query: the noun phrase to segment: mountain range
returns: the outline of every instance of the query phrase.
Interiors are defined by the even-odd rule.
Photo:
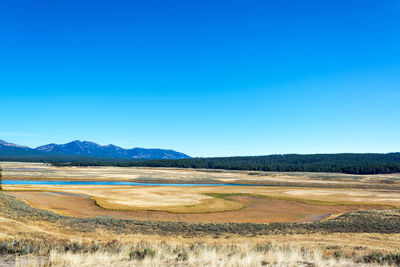
[[[111,144],[103,146],[92,142],[76,140],[65,144],[51,144],[40,146],[36,148],[31,148],[7,142],[0,140],[0,156],[5,157],[15,157],[50,156],[73,156],[92,157],[114,159],[178,159],[191,158],[187,155],[173,150],[161,149],[151,149],[139,148],[125,149]]]

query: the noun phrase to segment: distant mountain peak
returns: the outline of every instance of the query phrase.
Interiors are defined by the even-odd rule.
[[[0,140],[0,146],[12,147],[21,148],[29,148],[26,146],[22,146],[12,143],[7,142],[3,140]]]
[[[96,143],[88,141],[75,140],[65,144],[50,144],[38,147],[34,150],[39,151],[52,153],[66,155],[83,156],[87,156],[105,158],[112,158],[135,159],[176,159],[191,158],[187,155],[173,150],[161,149],[152,149],[138,148],[126,149],[116,146],[112,144],[102,146]]]
[[[93,142],[87,141],[75,140],[73,141],[72,141],[66,144],[73,144],[71,143],[78,144],[90,144],[99,145]]]
[[[179,159],[190,158],[188,155],[168,149],[153,149],[137,148],[127,149],[116,146],[112,144],[102,146],[96,143],[88,141],[75,140],[65,144],[57,144],[53,143],[41,146],[34,149],[24,146],[22,146],[0,140],[0,155],[11,156],[58,156],[62,155],[69,156],[74,156],[93,157],[113,159]]]

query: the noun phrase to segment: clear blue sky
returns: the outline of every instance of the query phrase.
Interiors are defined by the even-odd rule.
[[[289,0],[239,1],[82,1],[2,0],[0,4],[0,139],[35,147],[47,143],[63,143],[77,139],[125,147],[170,148],[195,156],[255,155],[281,153],[374,152],[400,151],[400,0],[357,0],[307,1]]]

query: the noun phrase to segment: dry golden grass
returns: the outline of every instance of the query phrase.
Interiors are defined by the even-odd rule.
[[[280,247],[272,245],[265,250],[260,247],[254,246],[247,244],[216,246],[206,246],[199,244],[192,244],[191,246],[173,245],[163,243],[155,245],[148,245],[146,249],[152,254],[142,259],[138,259],[131,256],[132,251],[129,247],[125,247],[117,253],[102,252],[88,253],[79,253],[51,251],[48,262],[42,263],[33,259],[17,258],[16,266],[37,266],[84,266],[88,267],[101,266],[219,266],[223,267],[234,266],[308,266],[330,266],[334,267],[339,266],[343,267],[348,266],[368,266],[365,264],[356,264],[353,258],[326,258],[317,250],[309,250],[293,246]],[[140,252],[143,250],[136,250]]]
[[[365,266],[354,262],[359,258],[373,251],[381,251],[385,253],[393,253],[398,251],[400,240],[400,234],[360,234],[355,233],[345,234],[341,233],[333,234],[303,234],[256,236],[252,237],[232,235],[222,236],[216,239],[208,236],[196,237],[169,236],[117,233],[113,231],[101,230],[87,231],[78,233],[65,228],[58,224],[43,220],[18,221],[0,216],[0,242],[27,239],[34,240],[38,243],[75,242],[82,244],[96,244],[103,246],[111,241],[121,248],[117,251],[98,251],[93,253],[77,252],[66,252],[54,250],[48,255],[40,257],[33,255],[29,255],[18,257],[15,266],[150,266],[259,266],[263,263],[272,266],[324,266]],[[143,261],[136,258],[130,259],[129,254],[137,249],[141,251],[145,248],[151,248],[155,253],[154,257],[146,257]],[[343,256],[339,259],[334,258],[334,252],[339,252]],[[182,258],[181,253],[186,253],[187,257]]]
[[[259,266],[263,263],[272,266],[309,266],[315,264],[314,266],[364,266],[364,264],[355,264],[356,259],[373,251],[381,251],[386,253],[397,252],[400,244],[400,234],[329,234],[277,235],[250,237],[231,235],[222,237],[217,239],[208,237],[190,237],[149,235],[137,234],[119,234],[102,230],[76,233],[49,222],[43,221],[36,221],[22,222],[0,217],[0,242],[24,239],[34,239],[37,243],[63,241],[91,244],[105,244],[113,240],[122,247],[118,252],[100,251],[94,253],[53,251],[45,258],[32,255],[18,257],[15,266],[157,266]],[[138,250],[142,251],[145,247],[155,251],[154,257],[148,257],[143,260],[130,259],[129,254],[133,251]],[[336,260],[333,254],[339,250],[344,257]],[[183,253],[187,254],[186,260],[178,255]]]
[[[109,232],[88,232],[77,235],[72,232],[68,232],[50,223],[41,225],[34,222],[26,224],[18,224],[18,228],[14,229],[10,220],[3,228],[10,236],[0,236],[0,241],[7,240],[15,240],[21,237],[26,238],[34,238],[39,242],[46,240],[53,243],[55,239],[67,240],[71,242],[105,244],[111,240],[121,248],[116,251],[98,251],[93,253],[75,252],[61,252],[54,249],[45,259],[32,255],[17,257],[16,266],[130,266],[259,266],[263,264],[270,266],[369,266],[369,265],[354,262],[359,258],[373,251],[381,251],[387,253],[398,251],[400,240],[400,234],[332,234],[278,235],[247,237],[231,235],[215,239],[207,237],[195,238],[197,237],[187,238],[176,236],[170,237],[154,235],[130,234],[117,234]],[[130,257],[131,251],[142,251],[149,248],[154,252],[154,256],[146,257],[142,260]],[[343,255],[337,259],[333,256],[336,251]]]
[[[248,244],[253,245],[260,245],[270,243],[274,244],[304,247],[311,250],[318,249],[324,254],[328,254],[334,252],[328,247],[337,246],[343,251],[345,255],[350,255],[357,248],[362,252],[367,252],[379,250],[389,253],[398,251],[400,244],[400,234],[362,233],[323,233],[279,235],[253,236],[243,236],[232,234],[225,235],[218,238],[210,238],[210,236],[190,237],[153,235],[148,235],[137,233],[117,233],[113,231],[108,231],[104,229],[96,229],[93,231],[75,232],[68,228],[63,227],[58,224],[43,220],[38,220],[20,221],[16,219],[11,219],[0,215],[0,241],[9,241],[21,239],[30,239],[42,242],[45,240],[52,242],[59,240],[67,240],[73,242],[90,243],[94,242],[99,243],[106,243],[112,240],[125,244],[134,244],[139,243],[144,240],[151,240],[151,243],[157,244],[165,242],[176,245],[189,245],[197,243],[202,243],[210,246],[217,245]]]

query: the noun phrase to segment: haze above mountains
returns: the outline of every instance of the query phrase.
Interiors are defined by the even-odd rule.
[[[20,157],[64,155],[67,156],[76,156],[93,157],[115,159],[178,159],[191,158],[187,155],[173,150],[161,149],[151,149],[139,148],[125,149],[111,144],[103,146],[92,142],[76,140],[65,144],[51,144],[40,146],[36,148],[32,148],[15,144],[0,140],[0,156],[5,157]]]

